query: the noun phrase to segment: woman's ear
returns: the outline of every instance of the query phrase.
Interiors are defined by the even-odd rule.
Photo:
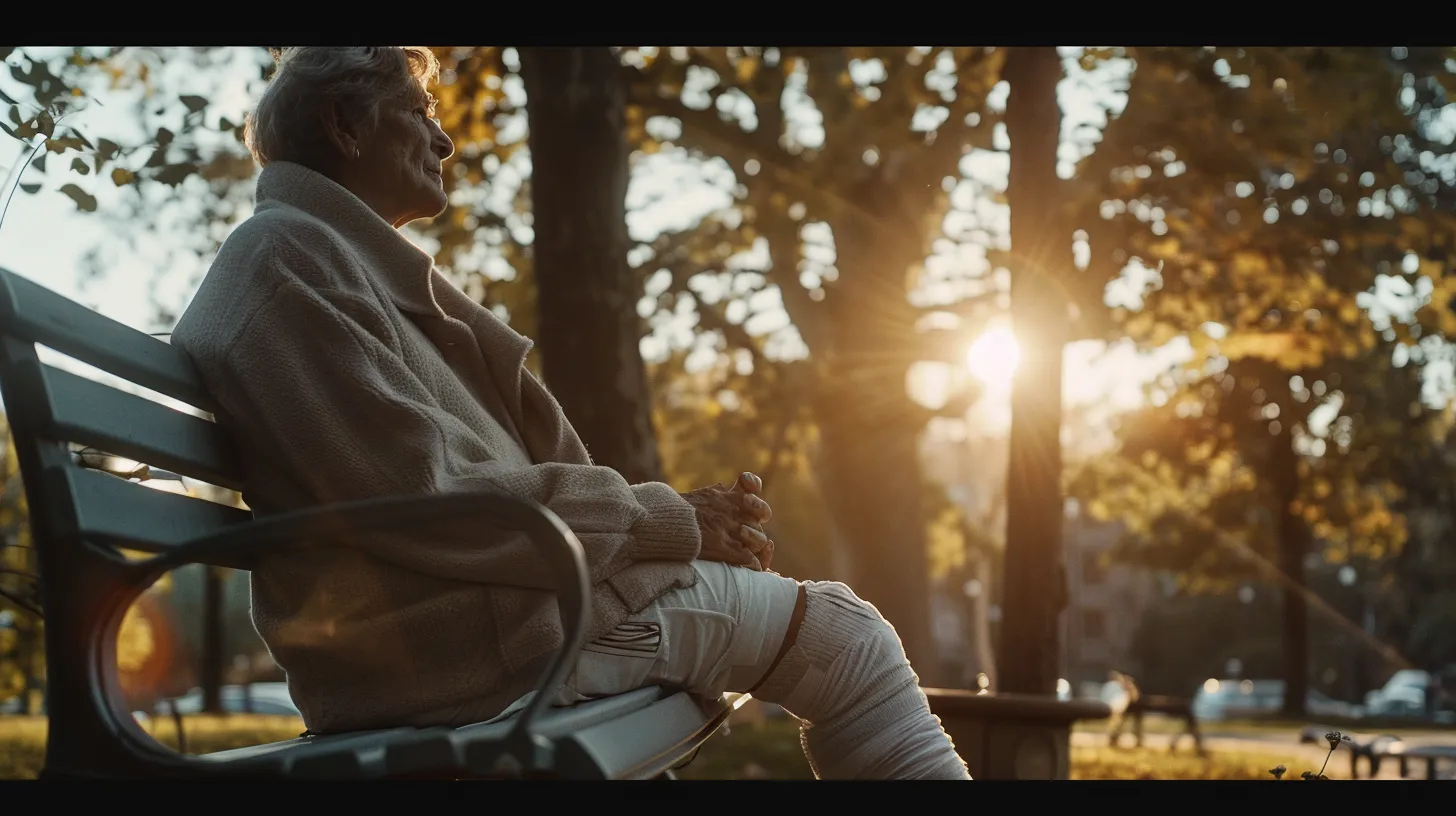
[[[357,131],[353,122],[337,101],[329,101],[324,104],[321,114],[321,124],[326,138],[337,152],[335,158],[341,161],[347,161],[356,157],[359,150],[359,143]]]

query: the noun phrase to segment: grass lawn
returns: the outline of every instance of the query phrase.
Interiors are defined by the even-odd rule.
[[[1297,781],[1304,770],[1319,771],[1319,764],[1308,768],[1293,752],[1286,756],[1275,752],[1211,751],[1207,757],[1198,757],[1190,750],[1173,753],[1160,749],[1142,749],[1073,746],[1071,778],[1075,780],[1273,780],[1269,770],[1282,764],[1288,769],[1284,779]],[[1324,773],[1330,779],[1348,778],[1348,759],[1341,755],[1331,759]]]
[[[1418,721],[1404,720],[1384,721],[1378,720],[1356,721],[1332,719],[1327,722],[1316,716],[1307,721],[1293,721],[1276,719],[1200,721],[1200,729],[1205,735],[1254,736],[1273,733],[1286,734],[1297,733],[1311,723],[1318,723],[1349,733],[1376,733],[1423,734],[1427,733],[1448,734],[1456,730],[1451,726]],[[1183,721],[1158,714],[1149,714],[1144,721],[1144,732],[1148,734],[1177,734],[1184,730]],[[1110,720],[1077,722],[1073,729],[1078,732],[1103,734],[1110,726]],[[1133,731],[1129,722],[1124,728],[1125,735]]]
[[[189,753],[205,753],[294,738],[300,735],[305,727],[297,717],[239,714],[224,716],[189,716],[184,718],[184,732]],[[46,720],[42,717],[0,716],[0,779],[34,779],[43,765],[46,736]],[[176,731],[169,719],[152,719],[142,727],[161,743],[175,750],[177,746]]]
[[[1304,768],[1296,754],[1215,752],[1206,760],[1185,752],[1170,754],[1164,750],[1073,746],[1072,779],[1270,779],[1268,769],[1283,763],[1291,769],[1290,777],[1296,778]],[[692,763],[677,773],[683,779],[809,779],[813,777],[799,747],[797,723],[779,718],[759,725],[739,725],[709,741]],[[218,717],[195,715],[183,719],[189,753],[202,753],[292,738],[304,729],[297,718],[254,715],[237,715]],[[0,779],[35,778],[43,762],[46,723],[43,717],[0,717]],[[168,719],[150,720],[145,728],[162,743],[176,749],[176,732]],[[1344,775],[1349,763],[1334,760],[1326,773],[1333,779]]]

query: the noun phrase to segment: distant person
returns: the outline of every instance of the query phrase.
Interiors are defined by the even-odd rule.
[[[1099,698],[1110,707],[1111,713],[1108,731],[1109,735],[1109,744],[1115,747],[1119,742],[1129,709],[1136,699],[1137,689],[1128,677],[1120,672],[1114,670],[1109,672],[1108,679],[1103,685]]]
[[[727,691],[751,693],[803,719],[802,745],[820,778],[970,779],[928,703],[894,630],[875,608],[839,582],[797,582],[770,571],[774,547],[761,526],[772,517],[759,477],[744,472],[732,486],[710,485],[682,495],[663,483],[628,484],[615,469],[595,465],[555,399],[524,365],[532,343],[451,283],[399,228],[447,209],[444,177],[454,146],[436,121],[429,91],[440,67],[429,49],[415,47],[298,47],[285,50],[247,125],[246,141],[260,167],[254,212],[229,236],[173,335],[221,404],[217,419],[239,435],[247,473],[244,500],[261,517],[328,503],[393,496],[491,491],[539,502],[558,514],[583,542],[589,567],[595,617],[573,673],[553,702],[566,704],[661,683],[713,698]],[[530,543],[520,534],[491,532],[484,521],[401,531],[370,530],[330,548],[270,558],[252,574],[253,616],[310,730],[319,733],[406,726],[461,726],[519,707],[563,638],[552,581]]]
[[[1109,729],[1109,745],[1116,746],[1120,741],[1123,726],[1128,719],[1132,719],[1136,747],[1142,747],[1144,739],[1144,716],[1148,713],[1156,713],[1176,718],[1184,722],[1184,730],[1170,739],[1169,751],[1175,751],[1183,736],[1190,736],[1194,743],[1195,750],[1200,756],[1205,754],[1202,739],[1192,707],[1192,699],[1162,696],[1144,696],[1132,676],[1113,670],[1106,685],[1114,690],[1110,696],[1121,700],[1121,705],[1115,709],[1113,722]]]

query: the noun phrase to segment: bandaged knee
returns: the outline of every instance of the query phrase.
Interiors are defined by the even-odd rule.
[[[777,704],[802,721],[801,743],[817,777],[831,779],[970,779],[967,769],[931,709],[894,629],[872,605],[858,598],[846,585],[834,582],[806,582],[804,617],[795,641],[755,692],[754,697]]]

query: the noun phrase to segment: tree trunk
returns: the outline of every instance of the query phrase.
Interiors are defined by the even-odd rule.
[[[33,619],[24,625],[17,627],[17,643],[16,648],[24,685],[21,697],[23,705],[22,713],[34,716],[39,713],[39,706],[34,704],[39,696],[35,692],[43,692],[45,685],[44,680],[40,675],[38,658],[43,658],[44,654],[43,636],[40,621]]]
[[[1277,500],[1278,550],[1277,565],[1282,577],[1283,613],[1281,624],[1284,691],[1282,714],[1301,719],[1305,713],[1308,690],[1307,672],[1309,651],[1307,591],[1305,573],[1305,558],[1310,549],[1310,529],[1295,507],[1299,491],[1298,459],[1293,449],[1293,441],[1289,422],[1281,422],[1279,431],[1270,442],[1274,445],[1271,467]],[[1291,400],[1280,400],[1283,418],[1293,415],[1288,409]]]
[[[224,670],[225,638],[223,610],[224,594],[221,568],[203,565],[203,600],[201,665],[199,676],[203,699],[203,711],[210,713],[223,713],[221,694]]]
[[[855,370],[828,371],[815,401],[822,446],[819,475],[836,535],[847,550],[851,579],[847,582],[858,596],[874,605],[895,628],[914,667],[926,684],[936,685],[940,667],[931,635],[926,527],[915,430],[902,420],[884,417],[886,402],[895,403],[886,390],[892,384],[903,391],[904,379],[857,378]]]
[[[652,420],[651,399],[639,345],[641,322],[636,310],[641,288],[627,262],[629,240],[625,217],[625,198],[629,174],[627,149],[624,140],[624,98],[616,58],[607,47],[522,47],[521,72],[528,95],[529,146],[531,151],[534,272],[538,291],[538,335],[544,378],[597,464],[615,468],[631,483],[660,480],[663,476]]]
[[[926,418],[906,393],[906,377],[913,355],[914,316],[905,294],[903,273],[915,260],[904,247],[890,246],[881,238],[843,224],[833,224],[841,282],[819,306],[821,344],[812,350],[819,360],[812,401],[822,449],[815,465],[836,534],[847,552],[852,590],[875,607],[897,630],[910,660],[925,685],[943,685],[932,634],[927,536],[918,443]]]
[[[1009,446],[1005,572],[1001,649],[997,662],[1001,692],[1055,694],[1058,675],[1058,620],[1067,600],[1062,542],[1063,501],[1061,478],[1062,361],[1068,322],[1065,288],[1070,259],[1070,234],[1063,235],[1057,213],[1059,180],[1054,169],[1061,121],[1055,90],[1062,73],[1060,58],[1053,47],[1012,47],[1003,72],[1011,87],[1004,118],[1011,146],[1007,197],[1011,212],[1012,277],[1011,314],[1022,355],[1011,394],[1012,413]]]

